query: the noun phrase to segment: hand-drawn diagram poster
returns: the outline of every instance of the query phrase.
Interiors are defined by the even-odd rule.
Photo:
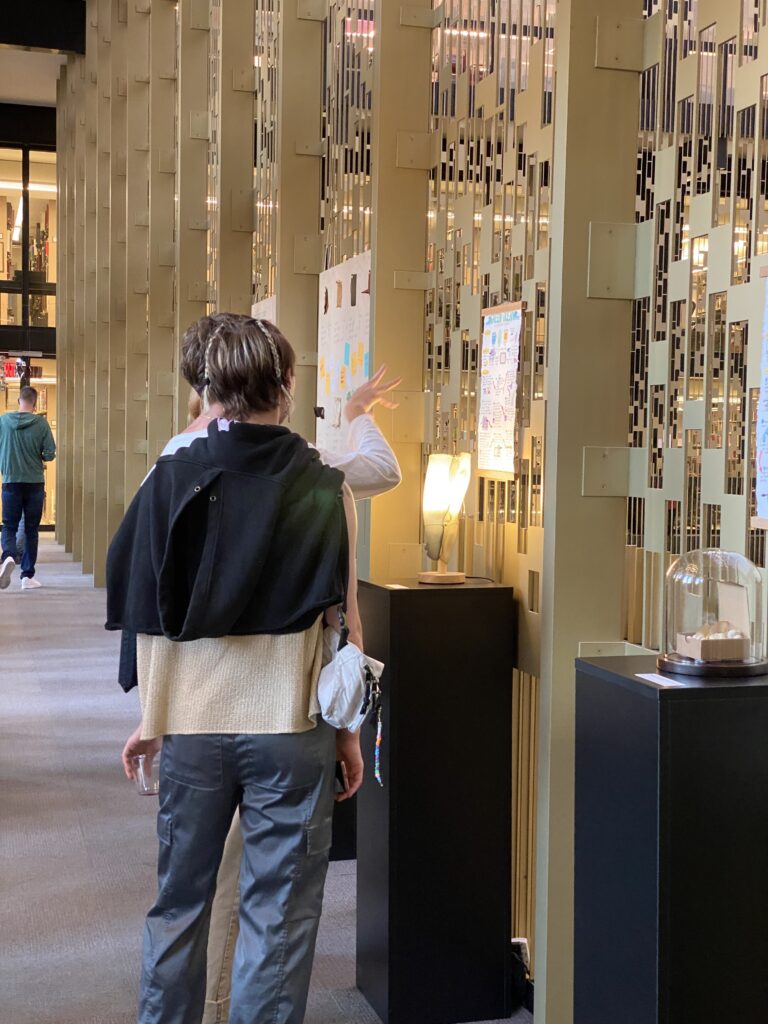
[[[317,421],[317,446],[327,451],[338,452],[344,450],[342,410],[348,396],[369,378],[370,287],[371,253],[369,251],[321,273],[319,279],[317,408],[323,410]]]
[[[519,354],[523,311],[520,303],[494,307],[484,311],[480,374],[480,395],[478,433],[478,470],[511,473],[515,472],[516,406]]]
[[[758,518],[768,518],[768,281],[766,281],[766,289],[764,313],[762,329],[761,369],[759,399],[757,415],[756,435],[756,513]]]

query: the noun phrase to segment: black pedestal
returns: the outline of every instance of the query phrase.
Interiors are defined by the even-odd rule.
[[[356,856],[356,818],[357,800],[355,796],[348,800],[334,804],[333,819],[332,844],[330,854],[330,861],[353,860]]]
[[[768,677],[711,680],[657,675],[655,659],[630,657],[578,661],[576,699],[575,1024],[766,1024],[768,1014]],[[674,686],[637,677],[647,673]]]
[[[372,779],[375,728],[368,724],[362,730],[367,780],[358,797],[357,861],[358,869],[357,984],[385,1024],[442,1024],[503,1018],[509,1014],[511,892],[511,717],[515,616],[512,588],[470,582],[459,587],[428,587],[405,581],[402,590],[365,582],[359,587],[366,651],[387,665],[383,681],[383,790]]]

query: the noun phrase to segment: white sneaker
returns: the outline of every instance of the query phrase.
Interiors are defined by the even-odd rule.
[[[6,589],[10,584],[13,573],[16,567],[16,564],[13,558],[9,556],[2,563],[0,567],[0,589]]]
[[[21,582],[21,590],[27,590],[38,589],[42,587],[42,584],[34,578],[24,577]]]

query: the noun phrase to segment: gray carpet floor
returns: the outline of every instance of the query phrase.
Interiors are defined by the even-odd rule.
[[[10,589],[0,593],[0,1012],[0,1024],[134,1024],[142,918],[153,896],[155,858],[154,799],[139,797],[122,774],[119,756],[124,740],[139,719],[136,696],[124,696],[115,683],[118,637],[103,630],[104,596],[51,539],[42,542],[38,576],[45,589],[21,593],[17,574]],[[306,1024],[379,1024],[379,1019],[354,987],[354,862],[331,865]],[[533,1019],[522,1010],[514,1019],[517,1024]]]

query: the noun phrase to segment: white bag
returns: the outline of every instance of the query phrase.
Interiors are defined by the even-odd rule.
[[[331,627],[325,627],[323,639],[323,664],[318,683],[318,698],[323,719],[336,729],[346,729],[353,733],[359,730],[378,700],[379,683],[384,667],[382,663],[365,655],[355,644],[346,641]]]

